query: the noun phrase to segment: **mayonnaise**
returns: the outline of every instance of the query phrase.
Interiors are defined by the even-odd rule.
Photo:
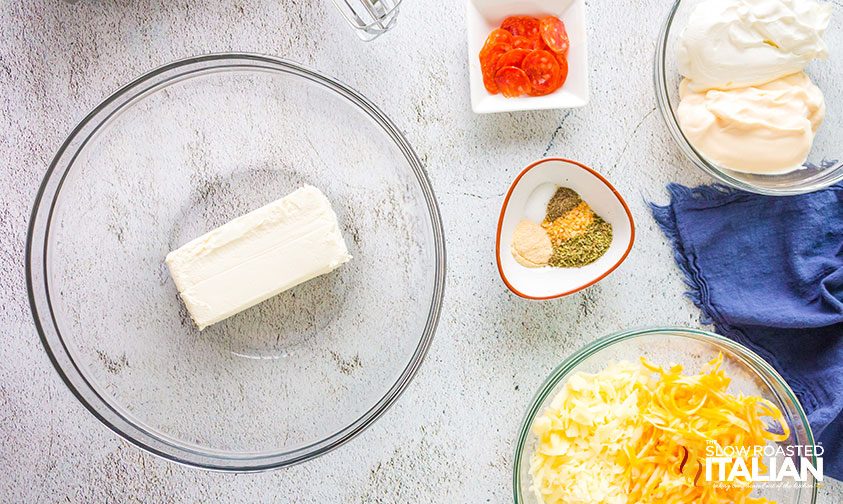
[[[830,19],[832,8],[829,4],[808,0],[705,0],[699,4],[691,14],[680,39],[678,54],[679,73],[691,80],[697,89],[730,89],[762,84],[801,71],[812,59],[826,59],[829,50],[822,38]]]
[[[681,100],[677,112],[680,127],[691,144],[706,157],[725,168],[741,172],[764,174],[782,174],[798,169],[806,161],[817,129],[824,118],[825,108],[823,94],[804,73],[800,72],[762,85],[737,89],[697,91],[688,79],[683,80],[680,89]]]

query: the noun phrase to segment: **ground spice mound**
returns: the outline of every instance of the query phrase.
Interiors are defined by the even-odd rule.
[[[546,216],[545,220],[549,221],[553,221],[557,219],[573,209],[582,203],[580,196],[572,189],[565,187],[559,187],[547,204]]]
[[[512,254],[516,261],[523,266],[532,268],[546,266],[553,253],[553,249],[551,241],[544,229],[534,222],[524,219],[516,226],[511,247]]]
[[[580,200],[580,203],[557,218],[550,220],[550,213],[541,225],[546,230],[555,248],[564,242],[584,233],[594,223],[595,216],[588,204]]]
[[[524,219],[516,226],[511,243],[511,252],[516,261],[524,267],[536,268],[548,265],[553,267],[568,268],[580,267],[593,263],[606,253],[611,246],[613,235],[612,226],[594,212],[575,190],[565,187],[557,187],[547,204],[545,218],[540,224]]]
[[[612,226],[597,215],[595,216],[592,224],[581,234],[565,241],[554,247],[554,251],[548,264],[555,267],[580,267],[592,263],[604,255],[611,245],[612,241]]]

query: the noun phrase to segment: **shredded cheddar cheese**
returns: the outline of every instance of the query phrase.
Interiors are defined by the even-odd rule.
[[[711,484],[702,475],[707,445],[753,448],[789,438],[789,429],[781,412],[771,403],[761,397],[736,395],[727,392],[731,380],[721,368],[722,358],[719,354],[698,375],[683,375],[681,366],[676,365],[666,369],[652,365],[642,358],[640,363],[620,362],[596,374],[578,373],[571,376],[543,414],[535,420],[532,427],[537,443],[531,462],[532,489],[539,501],[548,504],[761,504],[770,502],[765,499],[750,497],[752,486],[748,481],[735,481],[731,486]],[[773,420],[782,433],[770,432],[765,419]]]

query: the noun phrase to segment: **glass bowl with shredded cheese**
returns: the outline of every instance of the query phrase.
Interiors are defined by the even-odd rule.
[[[816,447],[806,415],[789,385],[768,363],[742,345],[715,334],[694,329],[662,328],[621,332],[599,339],[582,349],[558,366],[541,386],[528,409],[518,438],[514,467],[514,498],[516,503],[543,504],[729,504],[806,504],[816,502],[816,481],[822,481],[822,447]]]

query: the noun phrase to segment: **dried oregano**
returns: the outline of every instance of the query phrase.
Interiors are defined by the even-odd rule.
[[[554,248],[554,252],[549,262],[552,267],[580,267],[592,263],[606,253],[612,242],[612,226],[597,215],[594,221],[584,233],[563,242]]]

